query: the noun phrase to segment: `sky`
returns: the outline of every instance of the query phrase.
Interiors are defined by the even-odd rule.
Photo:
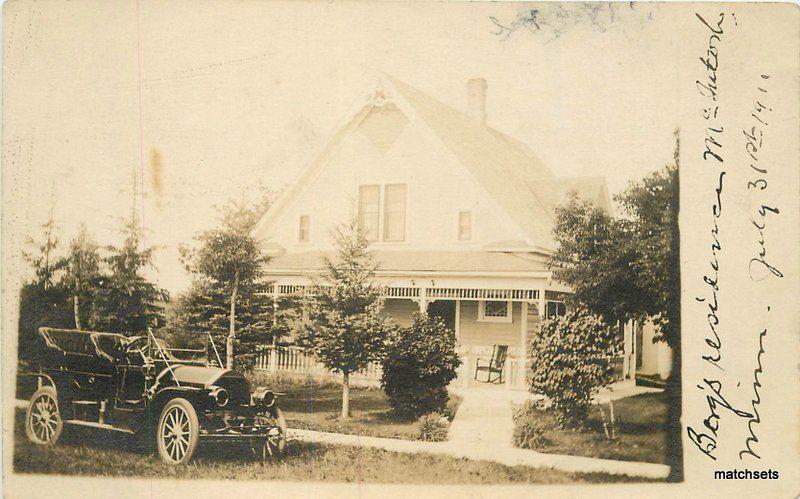
[[[681,41],[660,4],[572,4],[295,2],[205,2],[144,0],[137,2],[19,2],[6,7],[4,41],[4,180],[26,200],[12,215],[33,237],[39,236],[53,197],[55,218],[66,242],[84,222],[100,244],[119,243],[121,221],[135,205],[145,229],[146,245],[157,245],[156,266],[148,275],[175,294],[190,283],[179,261],[177,247],[216,223],[215,207],[230,199],[253,198],[259,183],[279,191],[301,172],[374,87],[379,71],[389,73],[452,106],[464,110],[468,78],[483,77],[488,81],[487,112],[490,125],[527,143],[558,176],[604,175],[612,194],[671,160],[678,99],[676,53]]]

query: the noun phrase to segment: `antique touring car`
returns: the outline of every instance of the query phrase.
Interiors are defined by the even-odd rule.
[[[78,425],[143,435],[154,439],[159,456],[168,463],[183,464],[190,459],[200,441],[238,441],[250,443],[254,452],[259,451],[263,459],[283,454],[286,443],[286,423],[276,404],[276,393],[260,387],[251,393],[249,382],[240,373],[223,368],[217,349],[209,335],[209,348],[204,351],[172,349],[150,332],[146,336],[128,337],[118,334],[46,328],[39,331],[46,345],[36,373],[39,388],[32,397],[26,415],[26,434],[32,442],[43,445],[55,445],[65,425]],[[216,360],[179,360],[176,355],[213,351]]]

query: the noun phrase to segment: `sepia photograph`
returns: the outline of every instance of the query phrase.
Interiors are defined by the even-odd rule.
[[[271,483],[463,486],[638,484],[685,485],[685,452],[715,459],[723,411],[757,434],[757,402],[706,379],[682,383],[686,305],[683,239],[712,210],[686,205],[687,161],[697,161],[694,124],[687,124],[687,99],[715,97],[725,79],[704,81],[702,70],[716,70],[724,30],[747,30],[747,15],[640,2],[202,2],[151,0],[109,2],[17,0],[4,4],[3,127],[3,284],[4,474],[46,480],[58,477]],[[689,308],[714,328],[722,279],[705,277],[714,302],[692,295]],[[699,389],[709,417],[687,420],[681,392]],[[724,139],[706,132],[704,160],[722,159]],[[693,326],[688,330],[722,355],[721,339]],[[762,275],[776,281],[779,264],[760,255]],[[703,359],[724,371],[722,360],[708,352]],[[34,490],[17,488],[14,497],[36,497]],[[752,117],[772,121],[765,104]],[[722,210],[723,172],[716,195]],[[761,92],[774,80],[761,76]]]

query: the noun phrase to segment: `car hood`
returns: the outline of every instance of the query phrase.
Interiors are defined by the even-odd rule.
[[[242,377],[240,374],[233,371],[217,367],[182,365],[173,365],[172,369],[175,377],[179,383],[196,384],[196,385],[209,386],[215,383],[221,377],[229,373],[236,377]]]

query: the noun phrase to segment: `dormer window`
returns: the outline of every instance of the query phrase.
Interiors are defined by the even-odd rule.
[[[301,215],[299,219],[298,242],[302,243],[306,243],[310,241],[310,219],[309,215]]]
[[[460,211],[458,219],[458,240],[463,241],[467,241],[471,239],[472,230],[471,229],[471,225],[472,219],[470,211]]]

